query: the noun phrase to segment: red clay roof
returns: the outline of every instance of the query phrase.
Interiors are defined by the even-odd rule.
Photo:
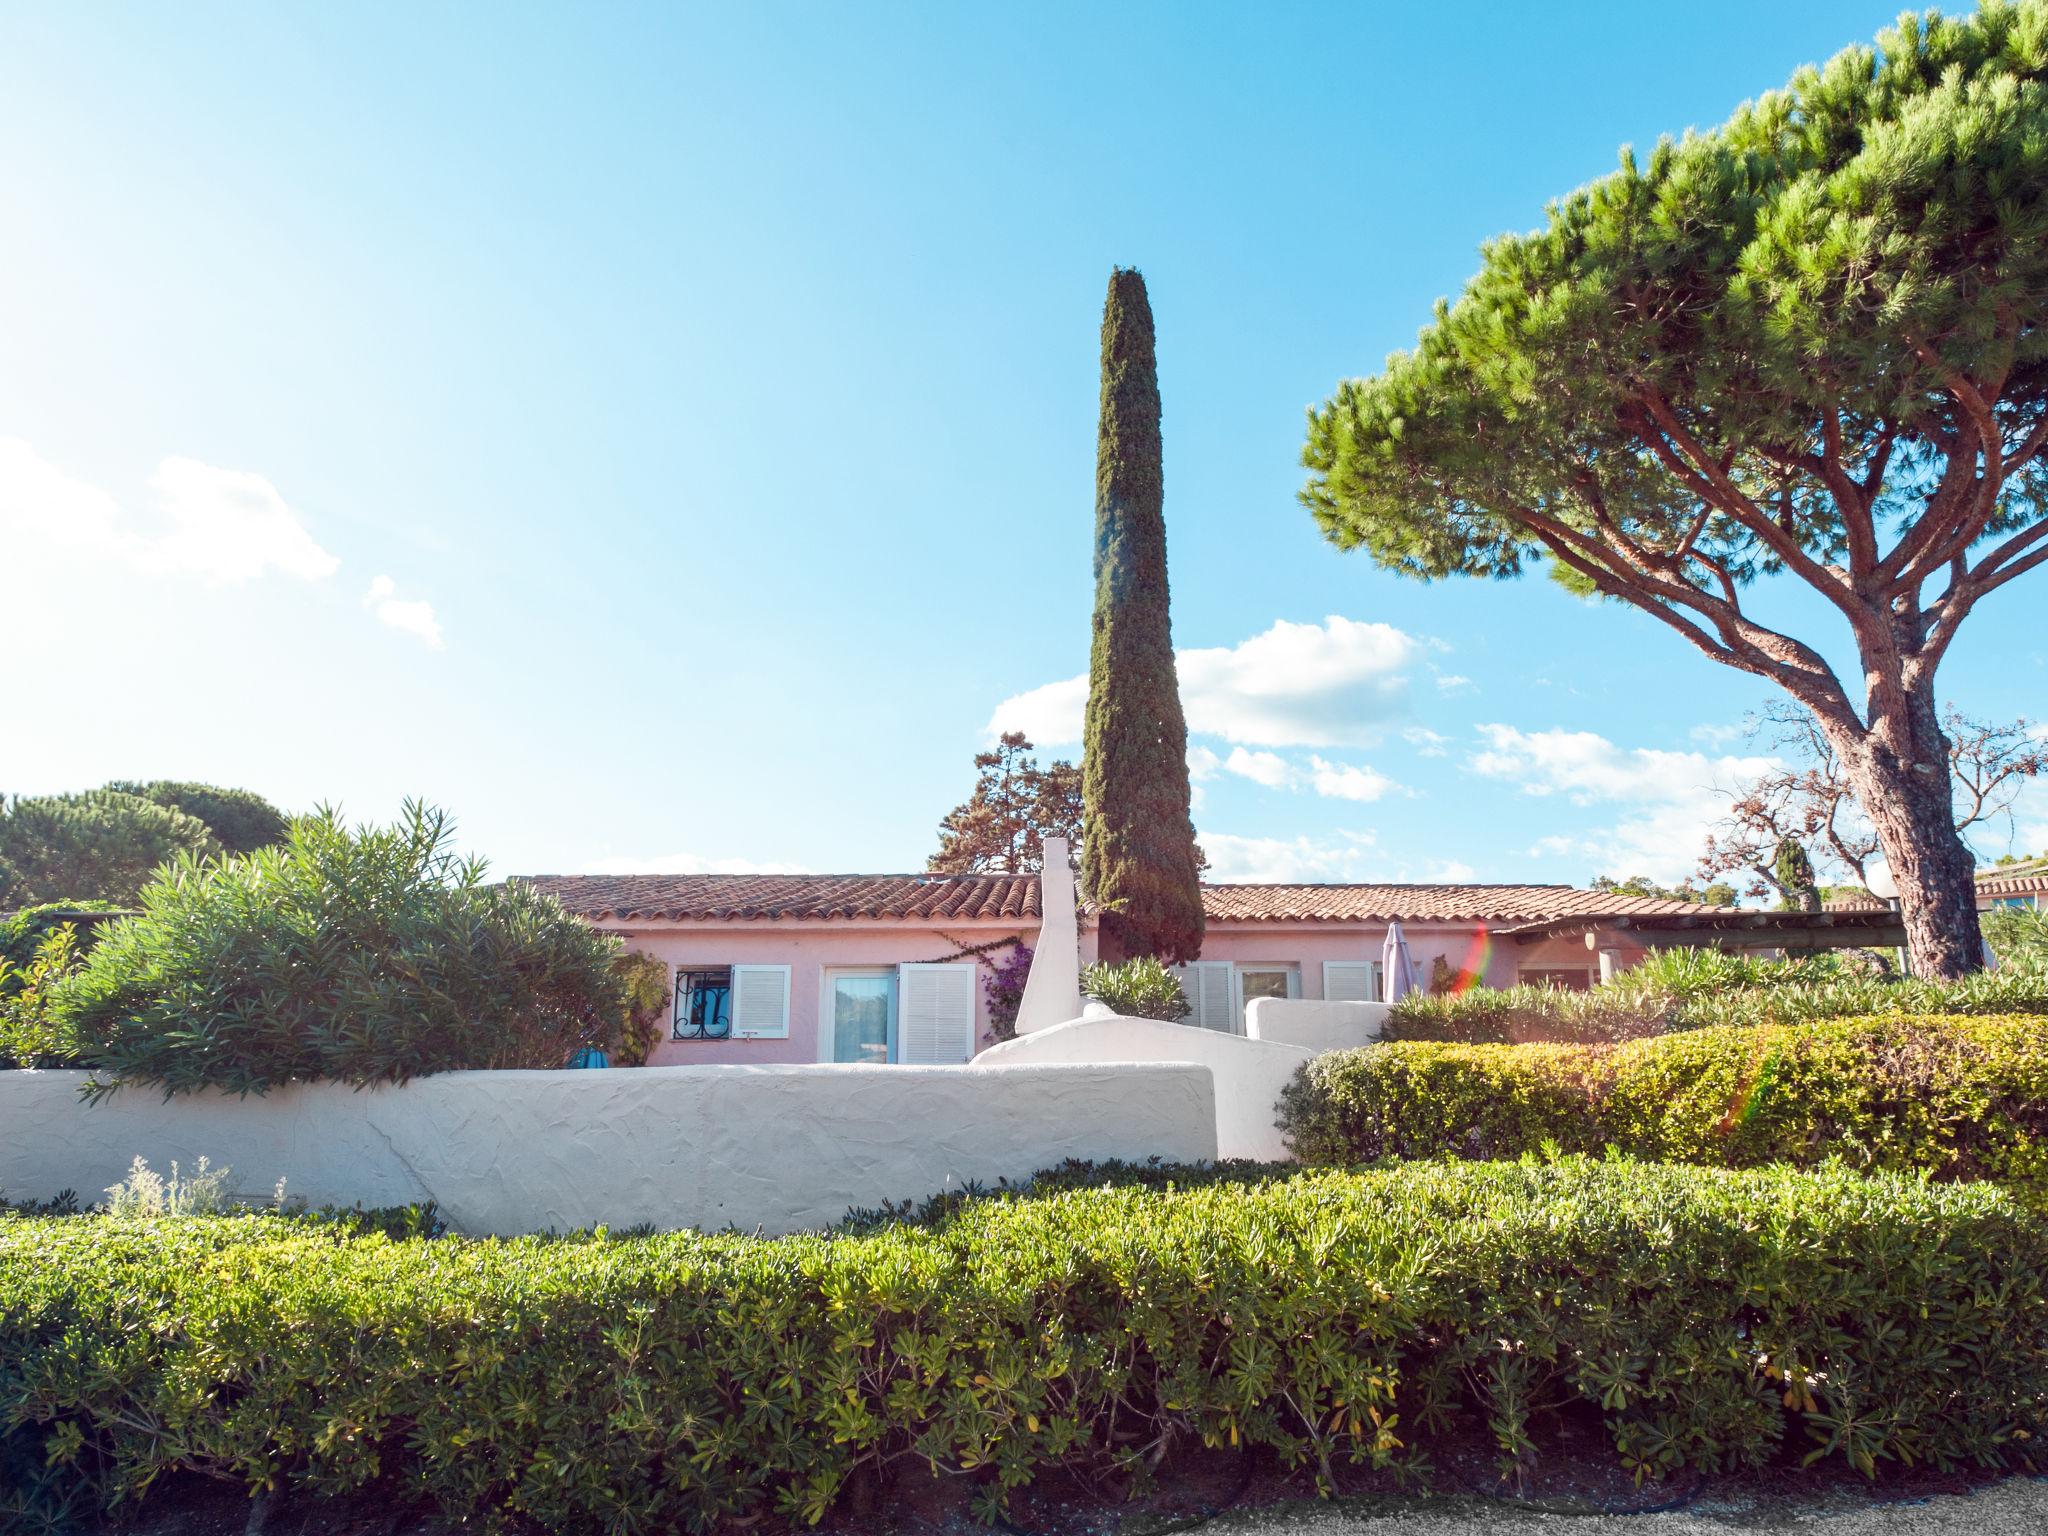
[[[1323,922],[1528,920],[1568,916],[1607,916],[1696,913],[1702,909],[1693,903],[1552,885],[1506,884],[1251,884],[1204,886],[1204,913],[1210,921],[1290,920]]]
[[[694,875],[529,876],[527,882],[558,898],[570,912],[592,919],[710,920],[1011,919],[1034,922],[1041,916],[1036,875]]]
[[[1978,895],[1991,896],[2038,894],[2048,893],[2048,868],[2034,868],[2027,872],[2016,872],[2009,870],[1996,870],[1980,873],[1975,881]]]
[[[531,876],[528,882],[558,898],[570,912],[600,920],[1037,920],[1041,913],[1036,875],[705,875]],[[1700,911],[1695,904],[1550,885],[1420,884],[1224,884],[1203,887],[1205,915],[1212,921],[1294,921],[1331,922],[1524,921],[1554,917],[1680,914]]]

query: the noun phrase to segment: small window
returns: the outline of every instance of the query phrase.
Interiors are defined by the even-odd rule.
[[[1591,989],[1591,970],[1581,967],[1522,967],[1518,973],[1518,979],[1523,985],[1545,986],[1563,990],[1586,991]]]
[[[673,1038],[678,1040],[725,1039],[732,1032],[732,969],[728,966],[682,969],[676,971]]]

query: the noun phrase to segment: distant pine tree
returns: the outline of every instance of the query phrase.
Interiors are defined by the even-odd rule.
[[[1102,372],[1096,503],[1095,606],[1083,762],[1083,793],[1087,833],[1082,870],[1085,889],[1098,908],[1102,955],[1109,960],[1150,955],[1170,964],[1192,960],[1201,953],[1203,919],[1186,758],[1186,730],[1171,641],[1163,501],[1163,474],[1154,326],[1144,281],[1136,269],[1115,269],[1109,283],[1102,326]]]

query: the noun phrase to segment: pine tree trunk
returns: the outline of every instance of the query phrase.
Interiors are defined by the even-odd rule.
[[[1976,903],[1974,859],[1955,828],[1948,750],[1929,687],[1906,692],[1867,730],[1851,734],[1823,720],[1859,799],[1876,832],[1887,865],[1898,888],[1911,968],[1916,976],[1953,981],[1983,966],[1984,947]]]

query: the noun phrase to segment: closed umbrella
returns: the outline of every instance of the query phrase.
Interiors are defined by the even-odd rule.
[[[1382,960],[1383,992],[1384,1000],[1389,1003],[1397,1002],[1410,991],[1421,991],[1421,982],[1398,919],[1390,924],[1385,937]]]

